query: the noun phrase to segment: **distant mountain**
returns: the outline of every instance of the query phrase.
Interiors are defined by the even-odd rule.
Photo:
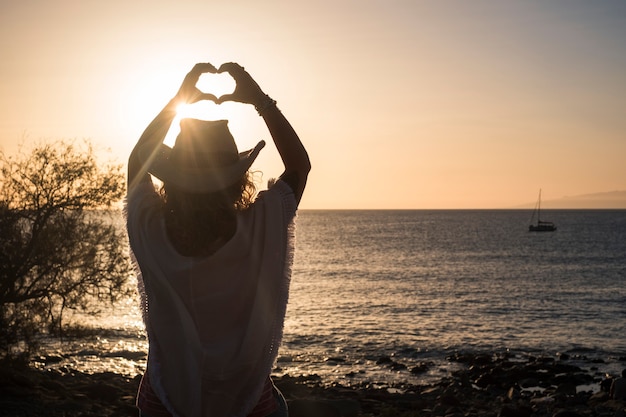
[[[626,209],[626,190],[621,191],[617,191],[597,193],[574,196],[566,196],[558,199],[548,200],[542,200],[541,204],[541,208],[552,209]],[[519,206],[521,208],[534,208],[536,203],[530,203]]]

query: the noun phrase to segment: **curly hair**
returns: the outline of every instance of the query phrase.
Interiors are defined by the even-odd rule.
[[[193,256],[208,255],[216,251],[234,234],[236,226],[236,214],[249,208],[256,196],[257,190],[254,180],[254,173],[248,171],[239,182],[227,188],[215,192],[198,194],[183,191],[165,182],[162,186],[159,193],[163,203],[162,207],[169,238],[178,252],[185,256]]]

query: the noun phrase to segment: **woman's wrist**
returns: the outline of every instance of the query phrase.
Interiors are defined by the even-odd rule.
[[[264,95],[263,97],[254,104],[256,110],[260,116],[263,116],[265,112],[272,109],[276,109],[277,108],[276,104],[277,104],[276,100],[272,99],[269,95]]]

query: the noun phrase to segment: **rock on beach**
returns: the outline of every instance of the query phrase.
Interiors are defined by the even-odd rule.
[[[447,358],[464,366],[430,385],[391,384],[364,382],[349,386],[325,382],[317,375],[285,375],[274,377],[274,382],[283,393],[288,402],[291,417],[378,416],[497,417],[626,417],[626,403],[609,398],[603,378],[592,375],[562,358],[558,360],[548,357],[528,357],[523,361],[503,355],[460,353]],[[74,416],[138,416],[134,403],[140,376],[130,377],[109,372],[88,374],[67,368],[60,370],[41,370],[24,366],[10,366],[3,363],[0,369],[0,417],[26,416],[63,417]],[[392,366],[395,362],[383,359],[380,366]],[[578,387],[598,387],[593,390],[583,390]]]

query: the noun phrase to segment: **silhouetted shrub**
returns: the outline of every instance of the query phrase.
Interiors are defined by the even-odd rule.
[[[112,204],[120,201],[124,192],[124,179],[121,166],[110,163],[99,165],[91,145],[86,142],[57,141],[35,145],[29,152],[21,148],[14,158],[0,153],[0,352],[9,353],[12,347],[20,346],[22,350],[34,348],[35,335],[61,329],[64,310],[72,309],[94,314],[102,307],[104,301],[112,302],[128,293],[127,279],[130,274],[130,268],[126,252],[125,233],[104,215]]]

